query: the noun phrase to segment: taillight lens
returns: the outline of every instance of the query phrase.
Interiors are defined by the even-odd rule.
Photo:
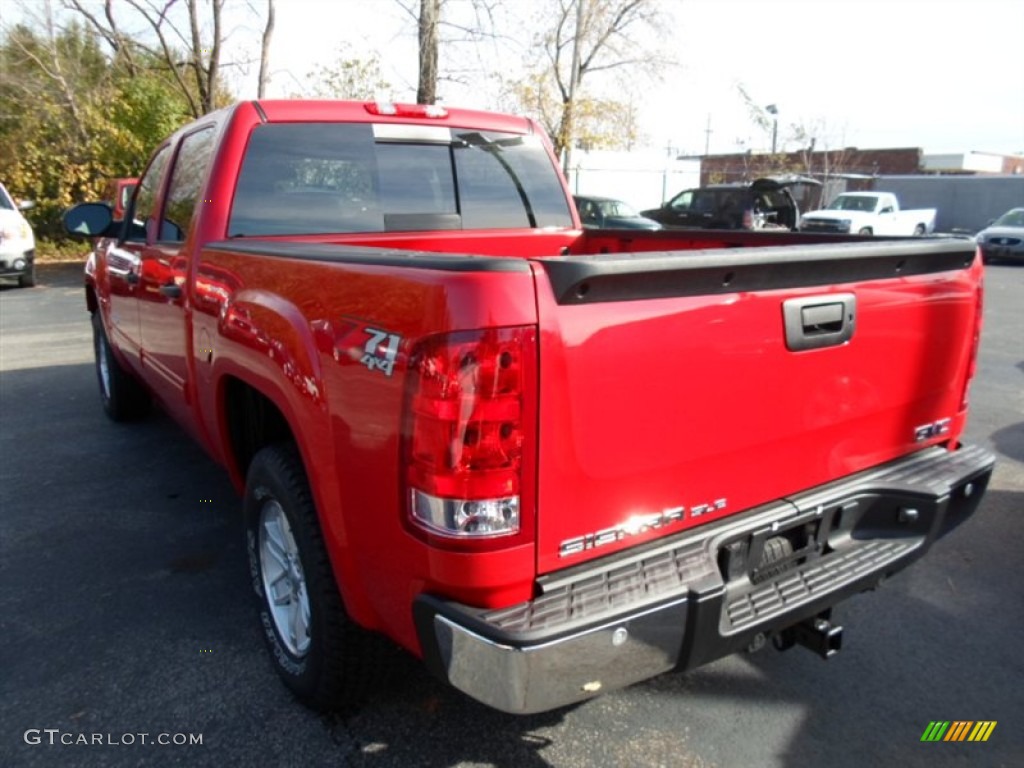
[[[526,405],[535,374],[536,332],[532,326],[449,333],[429,338],[419,343],[411,354],[406,406],[405,465],[409,520],[423,530],[455,539],[475,539],[516,535],[523,528],[523,490],[524,444],[532,431]]]

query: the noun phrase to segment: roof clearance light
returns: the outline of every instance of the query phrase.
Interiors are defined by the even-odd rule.
[[[444,118],[448,116],[447,110],[439,105],[397,104],[386,102],[369,102],[364,105],[366,110],[371,114],[387,116],[430,118]]]

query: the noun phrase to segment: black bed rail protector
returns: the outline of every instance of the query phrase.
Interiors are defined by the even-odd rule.
[[[263,240],[255,241],[233,239],[209,243],[203,250],[293,259],[357,265],[394,266],[462,272],[529,272],[529,266],[525,259],[513,257],[500,257],[466,254],[453,254],[387,247],[360,246],[325,243],[287,242]]]
[[[546,271],[559,305],[736,293],[849,283],[967,269],[975,260],[976,246],[972,241],[960,239],[917,239],[769,247],[650,252],[537,258],[536,262]]]

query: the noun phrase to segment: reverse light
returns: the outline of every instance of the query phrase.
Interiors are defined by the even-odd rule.
[[[444,499],[432,496],[413,488],[411,502],[413,519],[440,534],[471,537],[478,536],[513,534],[519,531],[519,496],[496,499],[468,500],[462,499]]]
[[[367,112],[371,114],[386,116],[414,117],[427,118],[444,118],[448,116],[447,110],[440,105],[400,104],[385,102],[369,102],[364,105]]]
[[[426,532],[460,541],[516,535],[522,531],[523,449],[530,426],[525,401],[535,353],[535,328],[528,326],[451,333],[431,337],[419,343],[411,355],[404,440],[408,519],[414,526]]]

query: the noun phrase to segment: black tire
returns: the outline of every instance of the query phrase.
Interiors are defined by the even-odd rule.
[[[18,285],[23,288],[36,286],[35,262],[29,265],[28,271],[18,276]]]
[[[112,352],[99,312],[92,313],[93,337],[96,369],[102,405],[108,417],[117,422],[132,421],[140,418],[148,413],[150,406],[150,397],[141,384],[124,369]]]
[[[924,224],[917,224],[913,232],[913,236],[918,237],[924,236],[926,233],[926,228]]]
[[[316,710],[351,710],[363,701],[380,670],[372,657],[379,640],[354,624],[347,616],[325,548],[303,463],[293,444],[279,444],[266,447],[257,453],[248,470],[244,503],[246,542],[253,590],[257,598],[260,624],[273,665],[285,684],[302,703]],[[269,587],[282,586],[276,606],[268,598]]]
[[[872,236],[873,232],[872,228],[868,227],[864,227],[859,230],[857,234],[861,236]]]

